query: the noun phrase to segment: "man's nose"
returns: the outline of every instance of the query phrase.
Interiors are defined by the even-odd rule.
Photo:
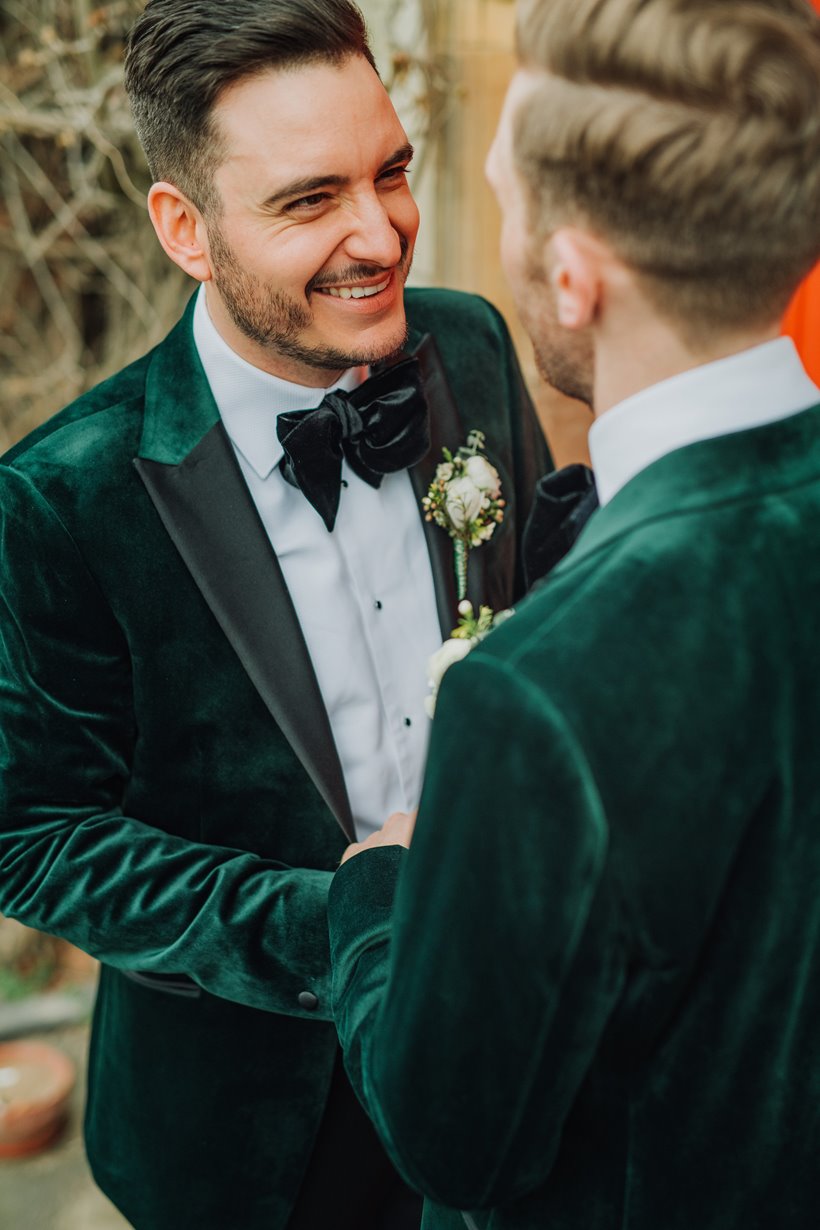
[[[401,258],[401,238],[386,206],[375,192],[357,200],[354,207],[351,227],[344,245],[350,259],[362,263],[378,265],[385,268],[396,266]]]

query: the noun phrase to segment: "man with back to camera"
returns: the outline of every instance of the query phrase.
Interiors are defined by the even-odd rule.
[[[530,490],[547,459],[504,327],[494,310],[473,296],[404,290],[419,219],[406,179],[412,149],[374,69],[359,11],[345,0],[151,0],[132,32],[125,71],[135,119],[155,179],[148,205],[161,244],[202,287],[171,336],[150,354],[86,395],[7,454],[0,466],[3,583],[0,609],[0,909],[82,946],[103,961],[91,1050],[86,1136],[94,1177],[138,1230],[257,1230],[418,1226],[420,1204],[395,1175],[343,1075],[331,1015],[325,894],[349,841],[366,836],[389,811],[416,805],[426,744],[426,660],[456,620],[452,544],[442,530],[423,521],[420,504],[441,456],[479,429],[503,483],[508,515],[470,565],[471,598],[501,608],[521,593],[517,544]]]
[[[806,375],[790,339],[778,340],[779,318],[795,286],[820,254],[820,21],[804,0],[682,4],[675,0],[524,0],[519,11],[520,70],[512,82],[487,170],[504,212],[502,257],[546,378],[594,405],[591,451],[602,506],[565,560],[502,627],[447,673],[440,691],[422,800],[410,853],[411,819],[399,815],[341,866],[329,896],[335,1010],[350,1074],[401,1172],[429,1198],[423,1225],[437,1230],[800,1230],[815,1223],[818,1200],[820,949],[820,655],[816,614],[820,604],[820,391]]]

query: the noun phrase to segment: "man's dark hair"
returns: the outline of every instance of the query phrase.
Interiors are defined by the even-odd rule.
[[[225,87],[271,69],[281,69],[322,62],[338,65],[351,55],[362,55],[375,68],[362,13],[351,0],[150,0],[130,32],[125,63],[125,82],[138,134],[154,179],[172,182],[204,212],[219,212],[219,202],[213,186],[213,174],[223,154],[212,121],[212,109]]]

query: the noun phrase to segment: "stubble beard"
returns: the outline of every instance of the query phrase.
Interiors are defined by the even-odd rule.
[[[533,340],[536,366],[541,377],[553,388],[565,396],[581,401],[592,409],[593,399],[592,358],[585,348],[573,344],[564,349],[554,345],[546,345]]]
[[[388,357],[402,349],[407,339],[406,321],[399,325],[394,336],[379,344],[349,352],[331,346],[309,345],[300,340],[313,323],[313,315],[307,307],[282,290],[273,289],[240,264],[218,227],[212,224],[208,234],[214,284],[234,325],[246,337],[272,355],[288,359],[322,371],[335,372],[372,364]],[[332,283],[349,282],[377,276],[385,271],[379,267],[355,265],[333,276]],[[394,274],[405,282],[410,266],[408,239],[402,236],[400,262]],[[308,293],[320,293],[313,289],[324,280],[318,277],[307,286]]]

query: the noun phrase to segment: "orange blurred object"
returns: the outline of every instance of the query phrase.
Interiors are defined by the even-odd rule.
[[[814,381],[820,384],[820,264],[801,285],[789,308],[783,323],[783,332],[793,337],[807,370]]]
[[[800,287],[789,308],[783,323],[783,332],[793,337],[809,374],[816,383],[820,383],[820,265],[818,265]],[[820,0],[812,0],[815,9],[820,13]]]
[[[55,1047],[39,1042],[16,1041],[0,1045],[0,1158],[16,1157],[40,1151],[52,1143],[64,1126],[67,1118],[69,1098],[75,1082],[75,1069],[71,1060]]]

